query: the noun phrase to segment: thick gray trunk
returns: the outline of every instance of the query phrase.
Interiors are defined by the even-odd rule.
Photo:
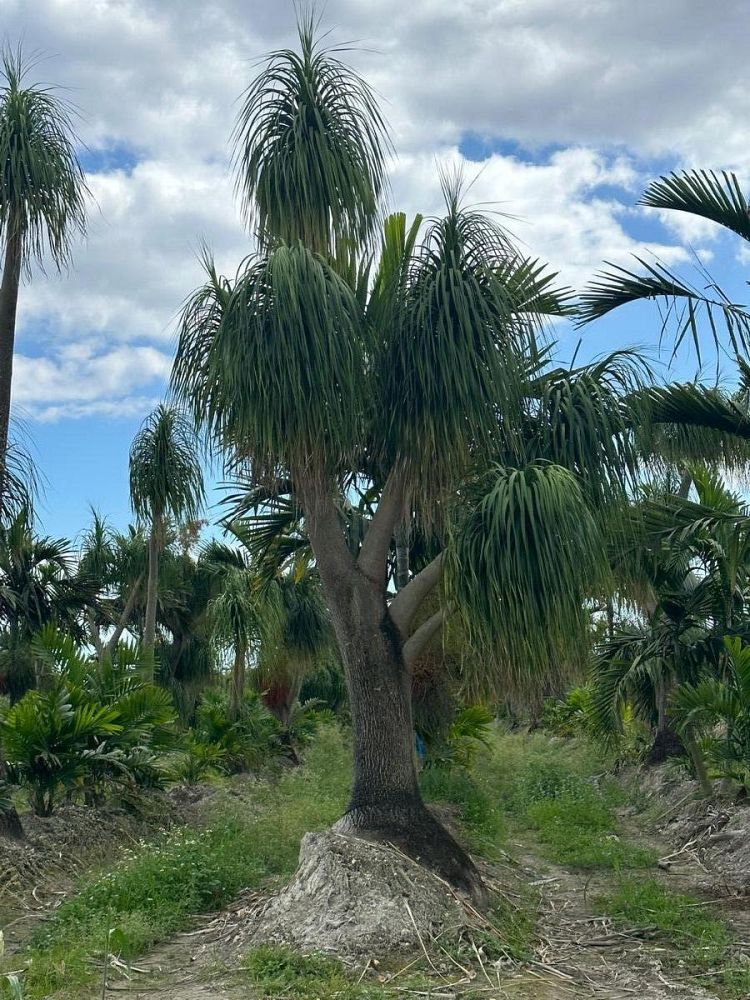
[[[0,286],[0,513],[4,507],[6,485],[5,481],[4,466],[8,445],[12,384],[13,362],[17,306],[22,260],[22,242],[20,234],[14,232],[15,227],[12,215],[8,222],[8,238],[6,243],[2,282]]]
[[[393,844],[481,902],[485,899],[481,879],[470,857],[425,806],[418,785],[411,697],[411,675],[403,657],[400,636],[387,611],[384,594],[360,576],[354,579],[348,608],[332,605],[333,618],[348,684],[353,737],[354,776],[351,798],[347,811],[335,828],[339,831]]]
[[[354,766],[354,782],[349,808],[334,829],[369,839],[391,843],[482,903],[486,896],[480,875],[467,853],[425,807],[418,788],[411,706],[410,674],[402,653],[402,642],[419,601],[417,577],[393,602],[400,601],[398,623],[392,618],[386,603],[386,561],[393,530],[404,505],[397,489],[397,477],[392,474],[356,561],[346,545],[332,487],[323,476],[315,477],[308,469],[300,469],[293,474],[319,570],[347,680],[352,718]],[[422,583],[434,574],[422,571]]]
[[[403,526],[397,531],[396,538],[396,572],[395,576],[396,590],[400,591],[408,584],[410,576],[410,556],[408,530]]]

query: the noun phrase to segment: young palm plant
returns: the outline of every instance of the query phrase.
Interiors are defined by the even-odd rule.
[[[717,650],[719,654],[715,673],[707,673],[695,683],[686,683],[677,688],[672,699],[672,710],[677,723],[683,731],[697,734],[700,739],[700,747],[710,767],[720,776],[737,782],[746,793],[750,790],[750,646],[738,636],[726,636],[723,641],[723,649]]]
[[[727,488],[719,476],[702,466],[688,466],[698,502],[677,494],[661,493],[648,495],[632,513],[640,529],[631,536],[637,555],[638,568],[634,575],[643,621],[623,628],[601,645],[594,667],[593,696],[599,728],[604,732],[617,730],[624,705],[631,704],[640,717],[655,727],[656,737],[651,757],[656,762],[674,747],[676,718],[674,692],[720,675],[725,654],[723,644],[726,634],[745,635],[748,627],[746,609],[750,572],[750,521],[745,503]],[[683,747],[689,751],[707,794],[711,792],[703,771],[703,763],[693,737],[691,720],[683,716],[680,731]]]
[[[204,499],[203,476],[197,453],[197,445],[192,426],[178,409],[160,404],[144,423],[132,443],[130,454],[130,497],[134,512],[149,528],[147,597],[143,643],[153,667],[160,556],[164,548],[167,523],[170,518],[178,520],[196,518]]]
[[[682,387],[643,388],[621,357],[573,372],[552,367],[541,341],[540,314],[565,312],[566,302],[543,267],[522,257],[493,216],[463,208],[458,178],[444,177],[445,216],[411,226],[399,215],[381,221],[387,139],[370,89],[354,72],[314,41],[311,23],[300,31],[300,52],[276,52],[247,92],[235,134],[238,181],[245,215],[255,227],[260,246],[229,282],[209,266],[206,283],[184,306],[172,386],[223,451],[230,466],[249,471],[251,486],[301,512],[346,674],[353,727],[354,773],[352,797],[338,830],[394,842],[458,886],[482,896],[481,879],[467,854],[422,803],[415,766],[410,674],[416,658],[454,610],[463,615],[471,641],[493,649],[495,662],[527,678],[580,651],[588,623],[583,600],[606,586],[606,561],[600,521],[612,504],[621,502],[641,460],[633,430],[693,413],[697,441],[696,398],[714,418],[726,415],[726,400]],[[388,576],[395,535],[415,517],[441,540],[436,556],[390,597]],[[350,498],[361,487],[372,496],[372,517],[354,532]],[[426,598],[442,590],[446,600],[416,628],[414,622]],[[371,258],[380,231],[379,262]]]
[[[0,675],[4,691],[14,700],[36,684],[35,669],[31,646],[34,635],[47,624],[55,624],[82,638],[81,616],[91,605],[91,587],[73,574],[73,553],[69,540],[36,535],[28,511],[22,510],[10,523],[0,528],[0,622],[2,629],[0,636]]]
[[[68,106],[48,86],[26,84],[27,69],[20,51],[14,52],[6,49],[2,57],[3,86],[0,90],[0,235],[4,248],[2,279],[0,286],[0,456],[5,457],[8,447],[13,362],[18,294],[22,274],[36,259],[42,266],[49,260],[59,269],[69,261],[73,237],[85,230],[85,204],[87,192],[84,176],[76,156],[76,139]],[[0,480],[0,511],[5,491],[4,474]]]

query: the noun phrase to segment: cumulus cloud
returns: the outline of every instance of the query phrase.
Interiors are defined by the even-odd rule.
[[[711,5],[685,5],[684,0],[635,0],[626,7],[613,0],[571,5],[548,0],[328,0],[324,14],[336,40],[360,42],[344,55],[368,77],[381,97],[400,155],[392,167],[393,206],[409,211],[438,212],[440,199],[436,162],[457,162],[462,139],[471,134],[494,146],[512,139],[529,153],[489,156],[467,197],[509,214],[508,225],[531,252],[549,259],[569,284],[581,285],[604,258],[621,262],[635,248],[624,203],[634,203],[654,155],[704,165],[748,166],[745,133],[750,91],[744,42],[746,9],[742,0],[725,0],[719,18]],[[35,77],[65,83],[69,99],[82,110],[78,128],[96,166],[89,179],[97,207],[91,210],[88,242],[76,251],[73,271],[60,276],[40,276],[23,291],[15,399],[36,417],[121,412],[127,400],[147,401],[163,387],[176,311],[200,276],[196,250],[203,239],[215,249],[220,266],[230,273],[250,247],[235,210],[226,148],[238,97],[262,53],[293,41],[294,6],[261,0],[248,7],[245,0],[63,0],[3,0],[4,32],[45,56],[34,69]],[[685,256],[670,240],[710,244],[712,233],[679,219],[652,249],[666,262],[679,263]]]
[[[227,168],[222,164],[186,163],[146,160],[129,172],[121,170],[89,175],[93,198],[89,212],[89,231],[86,243],[75,250],[73,270],[58,276],[35,275],[30,293],[22,292],[20,307],[21,323],[55,317],[53,336],[66,338],[83,330],[104,331],[117,340],[147,337],[164,340],[174,335],[174,318],[186,294],[202,279],[198,251],[202,241],[217,249],[218,262],[227,265],[247,254],[249,245],[236,213]]]
[[[630,187],[638,175],[624,157],[610,158],[589,148],[579,147],[558,151],[542,163],[532,163],[512,156],[492,155],[480,165],[464,162],[457,149],[447,151],[441,161],[445,165],[462,167],[467,184],[465,202],[478,204],[498,213],[501,221],[530,255],[541,257],[560,273],[561,279],[573,287],[580,287],[590,279],[603,260],[624,263],[633,251],[645,246],[628,235],[621,220],[628,211],[621,202],[603,193],[613,186]],[[404,156],[393,167],[394,201],[412,211],[438,213],[442,210],[439,181],[434,158],[428,154]],[[685,250],[669,244],[649,243],[644,248],[672,265],[688,258]]]
[[[17,406],[34,418],[44,420],[56,419],[62,416],[81,416],[94,414],[127,415],[147,411],[159,391],[152,396],[144,396],[141,390],[145,387],[160,387],[168,376],[172,357],[150,346],[124,346],[112,349],[88,340],[66,344],[52,354],[41,357],[16,356],[14,370],[14,399]]]

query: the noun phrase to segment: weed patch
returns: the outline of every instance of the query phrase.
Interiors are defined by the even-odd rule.
[[[481,789],[489,795],[492,788],[505,816],[518,827],[535,830],[549,860],[571,867],[623,869],[650,867],[656,860],[655,852],[632,845],[620,839],[615,808],[625,800],[622,791],[611,781],[603,780],[601,758],[593,754],[590,748],[571,741],[553,740],[541,733],[525,737],[498,735],[492,754],[477,774]]]
[[[373,1000],[386,995],[382,989],[357,983],[337,959],[321,955],[303,956],[287,948],[268,946],[262,946],[247,955],[243,970],[254,987],[265,998],[283,997],[292,1000],[313,1000],[334,997],[338,1000]]]
[[[472,850],[491,857],[506,837],[506,825],[499,805],[465,768],[453,765],[429,767],[419,776],[422,793],[428,803],[444,802],[458,807],[462,823],[466,829]]]
[[[617,821],[612,809],[600,794],[591,788],[577,794],[567,793],[557,798],[538,802],[528,808],[526,815],[531,826],[535,829],[548,857],[559,864],[580,868],[609,868],[613,869],[646,868],[656,864],[657,855],[655,851],[628,843],[617,835]]]
[[[750,992],[750,969],[747,964],[733,958],[732,936],[726,923],[701,901],[689,895],[670,891],[653,879],[624,879],[613,894],[595,900],[598,911],[607,915],[620,924],[628,927],[656,931],[674,946],[673,964],[689,971],[699,983],[705,976],[705,985],[727,998],[746,997]]]

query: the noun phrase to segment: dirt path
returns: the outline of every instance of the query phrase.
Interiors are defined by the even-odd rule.
[[[590,997],[618,1000],[635,997],[645,1000],[707,1000],[715,996],[692,983],[677,980],[666,968],[669,950],[663,943],[636,932],[629,933],[615,927],[610,919],[596,912],[593,901],[613,886],[612,873],[587,874],[540,861],[537,855],[526,855],[521,862],[529,883],[540,890],[540,901],[536,954],[541,964],[546,967],[548,980],[552,969],[559,973],[560,982],[543,994],[545,998]]]
[[[692,982],[689,973],[674,976],[668,944],[636,931],[630,933],[617,929],[608,918],[597,914],[593,901],[615,885],[614,873],[587,873],[551,864],[541,857],[535,843],[530,839],[516,845],[516,861],[491,872],[512,890],[512,884],[529,886],[540,895],[534,960],[524,963],[476,964],[474,982],[450,989],[445,982],[452,977],[435,978],[434,1000],[471,997],[477,1000],[632,1000],[712,1000],[716,996]],[[138,962],[129,982],[115,974],[106,995],[112,1000],[126,993],[135,1000],[206,1000],[210,997],[250,1000],[254,994],[247,985],[237,986],[234,972],[242,958],[231,947],[244,908],[251,904],[255,896],[238,900],[231,909],[190,934],[179,935],[149,957]],[[387,992],[395,997],[408,997],[395,980]],[[670,887],[685,889],[685,878],[676,886],[672,875],[663,875]]]

